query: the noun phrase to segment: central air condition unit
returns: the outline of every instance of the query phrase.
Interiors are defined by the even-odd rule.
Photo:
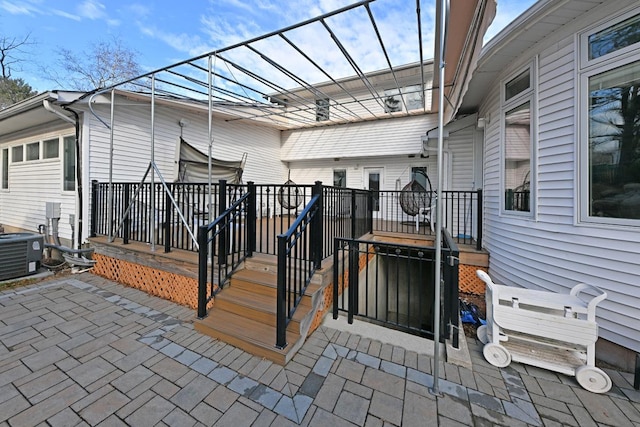
[[[0,234],[0,280],[5,280],[24,276],[36,273],[40,268],[43,252],[44,240],[44,236],[32,233],[23,232],[19,233],[12,233]]]

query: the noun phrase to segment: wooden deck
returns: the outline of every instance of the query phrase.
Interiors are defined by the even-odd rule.
[[[206,317],[195,321],[195,328],[204,333],[259,356],[283,364],[290,360],[312,330],[312,323],[322,317],[316,313],[324,308],[325,287],[332,281],[332,256],[323,261],[322,269],[317,273],[287,329],[287,346],[283,349],[275,348],[276,336],[276,307],[277,261],[275,255],[256,252],[252,258],[246,260],[242,269],[234,274],[228,286],[217,295]],[[103,236],[89,239],[98,254],[156,271],[169,273],[173,277],[185,277],[187,281],[179,285],[194,295],[197,291],[198,265],[198,252],[176,249],[165,254],[163,246],[156,245],[154,249],[148,243],[134,242],[124,245],[120,238],[111,243]],[[287,229],[294,219],[294,217],[278,217],[263,219],[256,237],[258,251],[267,249],[275,251],[275,244],[273,236]],[[476,280],[475,269],[488,267],[488,252],[478,251],[471,245],[459,245],[461,266],[461,280]],[[412,233],[383,231],[374,233],[367,238],[386,242],[418,246],[433,246],[434,236]],[[137,274],[129,274],[143,280],[157,280],[156,276]],[[165,287],[170,287],[174,283],[161,277]],[[335,227],[335,223],[343,220],[339,219],[328,225]],[[466,267],[469,271],[466,275],[462,273]],[[414,225],[407,230],[416,230]],[[138,288],[146,290],[145,285]],[[192,294],[190,301],[195,300]]]

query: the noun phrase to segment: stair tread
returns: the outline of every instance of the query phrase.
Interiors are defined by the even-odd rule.
[[[231,281],[232,285],[228,288],[233,288],[233,283],[238,281],[249,282],[258,286],[261,285],[273,290],[274,293],[277,289],[277,277],[276,273],[261,271],[244,269],[238,271],[232,276]],[[310,282],[305,291],[305,295],[310,295],[321,287],[318,283]],[[269,292],[264,290],[260,291]]]
[[[276,313],[276,295],[267,295],[257,292],[252,292],[248,290],[231,286],[225,289],[216,296],[216,301],[224,300],[236,304],[254,308],[261,311],[268,312]],[[309,308],[311,304],[308,298],[303,298],[298,305],[299,309],[305,308]]]
[[[196,320],[196,328],[202,331],[207,329],[216,331],[227,336],[232,336],[269,351],[281,354],[286,354],[288,348],[292,348],[292,344],[300,338],[300,334],[291,328],[287,328],[287,341],[289,345],[283,349],[279,349],[275,347],[276,335],[276,327],[257,321],[223,310],[219,310],[213,309],[205,319]],[[233,345],[240,346],[239,344],[233,342]]]

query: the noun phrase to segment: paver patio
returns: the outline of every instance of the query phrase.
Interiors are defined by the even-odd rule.
[[[315,331],[292,361],[283,367],[193,331],[194,311],[87,273],[76,275],[0,292],[0,426],[150,425],[280,426],[294,425],[317,426],[414,426],[437,425],[447,426],[478,425],[503,425],[640,426],[640,393],[632,388],[633,376],[629,373],[606,370],[615,384],[610,392],[601,396],[581,389],[573,378],[515,363],[502,370],[485,363],[479,344],[468,338],[472,369],[443,362],[440,368],[442,397],[431,395],[433,359],[427,355],[324,326]]]

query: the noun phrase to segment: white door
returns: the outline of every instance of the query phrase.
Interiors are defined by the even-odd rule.
[[[373,205],[373,218],[379,218],[381,209],[380,198],[379,192],[382,188],[383,180],[383,168],[364,168],[365,177],[364,177],[365,189],[373,191],[373,197],[372,195]]]

